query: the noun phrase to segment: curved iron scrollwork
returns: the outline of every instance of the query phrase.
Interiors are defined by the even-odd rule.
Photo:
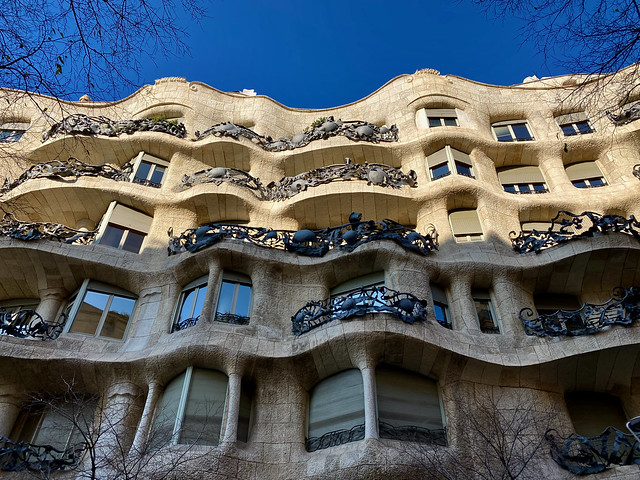
[[[49,323],[42,318],[38,313],[31,309],[22,309],[15,312],[9,311],[0,306],[0,334],[23,338],[29,337],[38,338],[44,340],[52,340],[57,339],[62,332],[67,319],[66,314],[62,313],[57,323]]]
[[[47,473],[60,470],[69,470],[77,467],[87,446],[83,443],[71,446],[65,450],[59,450],[49,445],[34,445],[24,442],[15,442],[5,437],[0,436],[0,469],[4,471],[18,472],[27,470],[33,472]]]
[[[326,433],[319,437],[315,437],[307,438],[305,442],[305,447],[308,452],[313,452],[317,450],[324,449],[352,442],[364,439],[365,433],[365,424],[355,426],[350,429],[342,429]]]
[[[185,126],[181,123],[174,123],[166,120],[146,118],[142,119],[115,121],[103,116],[93,117],[82,114],[73,114],[66,117],[61,121],[53,125],[48,131],[43,134],[42,142],[59,135],[99,135],[111,137],[115,137],[125,134],[131,134],[144,131],[158,132],[168,134],[180,138],[185,138],[187,132]]]
[[[519,316],[523,323],[527,335],[548,336],[575,336],[593,334],[611,325],[628,325],[640,319],[640,287],[632,287],[628,289],[620,287],[615,287],[612,292],[613,297],[603,304],[593,304],[585,303],[580,309],[573,311],[559,310],[553,313],[536,316],[531,308],[524,308],[520,311]]]
[[[576,215],[567,211],[560,211],[552,220],[549,229],[545,231],[534,230],[529,233],[521,232],[517,234],[513,231],[509,234],[514,250],[519,253],[538,252],[556,246],[571,240],[593,237],[595,233],[618,232],[629,234],[640,241],[640,224],[632,214],[627,220],[624,216],[610,214],[604,215],[588,211]]]
[[[610,121],[616,126],[622,126],[632,122],[640,118],[640,103],[635,103],[625,108],[617,115],[607,111],[606,114]]]
[[[391,240],[407,250],[424,255],[438,248],[437,233],[434,226],[430,225],[427,233],[423,235],[388,218],[380,222],[368,221],[361,221],[361,214],[354,212],[349,217],[350,223],[321,230],[302,229],[296,232],[287,230],[276,230],[265,228],[249,227],[235,224],[211,223],[187,230],[178,236],[173,237],[173,230],[169,229],[169,239],[168,254],[172,255],[186,251],[196,252],[215,244],[224,239],[231,239],[251,243],[258,246],[279,249],[305,256],[321,257],[331,249],[340,249],[350,252],[365,243],[376,240]]]
[[[26,241],[31,241],[43,239],[55,240],[69,244],[74,244],[85,245],[93,242],[97,234],[97,230],[89,231],[80,231],[60,224],[48,222],[28,222],[17,220],[13,214],[6,213],[0,223],[0,236],[7,236],[16,239]]]
[[[172,327],[171,332],[172,333],[179,331],[184,330],[197,324],[200,318],[200,316],[196,316],[198,317],[195,317],[184,319],[174,323]]]
[[[238,325],[248,325],[250,320],[249,316],[243,316],[230,313],[223,313],[217,312],[214,317],[214,321],[231,324]]]
[[[348,121],[336,120],[331,115],[319,125],[315,125],[304,132],[295,135],[291,139],[284,137],[274,141],[271,137],[261,135],[246,127],[228,122],[219,123],[202,132],[195,131],[195,141],[201,140],[212,135],[219,137],[223,136],[237,139],[241,137],[247,138],[267,151],[275,152],[291,150],[305,146],[314,141],[327,139],[336,136],[344,136],[353,141],[365,141],[374,143],[385,142],[398,142],[398,129],[394,124],[390,127],[375,125],[365,121]]]
[[[605,429],[603,433],[596,437],[586,437],[573,433],[565,437],[561,436],[556,430],[550,429],[544,435],[551,448],[550,452],[553,459],[558,465],[574,474],[583,475],[601,472],[611,465],[627,465],[640,464],[640,446],[633,436],[610,426]]]
[[[636,176],[639,180],[640,178],[640,164],[635,164],[633,168],[633,172],[634,176]]]
[[[417,187],[417,174],[411,169],[408,174],[387,165],[374,163],[353,164],[348,157],[344,165],[332,165],[316,169],[291,177],[284,177],[277,183],[271,182],[265,188],[260,180],[241,170],[232,168],[216,167],[189,175],[184,175],[180,187],[189,187],[201,183],[214,183],[218,186],[223,182],[229,182],[252,190],[256,196],[262,200],[274,200],[279,201],[288,199],[309,188],[337,181],[359,180],[366,181],[368,185],[373,185],[397,188],[404,186]]]
[[[429,429],[417,426],[394,426],[388,423],[379,421],[379,432],[380,438],[431,444],[442,446],[447,446],[446,428],[436,429]]]
[[[412,294],[398,292],[383,286],[374,286],[370,287],[363,287],[346,295],[327,299],[320,301],[310,301],[292,316],[292,331],[297,336],[335,320],[342,320],[355,317],[360,317],[370,313],[387,313],[392,315],[406,323],[412,324],[417,321],[423,321],[427,319],[426,301],[419,299]]]

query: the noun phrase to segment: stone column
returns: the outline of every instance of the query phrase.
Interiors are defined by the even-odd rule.
[[[0,436],[9,437],[19,414],[22,404],[21,399],[13,385],[5,385],[0,388]]]
[[[222,435],[222,443],[226,443],[235,442],[237,439],[237,434],[239,414],[241,394],[241,384],[242,376],[236,373],[230,373],[228,379],[228,389],[227,406]]]
[[[217,261],[211,261],[209,265],[209,272],[207,284],[207,290],[201,314],[200,315],[200,321],[203,323],[213,321],[215,314],[215,304],[220,286],[221,276],[221,267]]]
[[[50,288],[39,290],[40,303],[35,311],[48,323],[53,324],[58,321],[58,313],[68,297],[68,294],[66,290],[62,288]]]
[[[137,421],[141,413],[140,388],[135,384],[128,382],[113,383],[107,390],[105,394],[104,406],[101,412],[99,439],[96,445],[102,455],[124,460],[128,454],[129,448],[133,441],[136,430]]]
[[[459,325],[461,330],[479,330],[478,322],[474,304],[471,295],[471,287],[469,279],[465,277],[457,276],[453,278],[450,287],[452,312],[457,320],[454,324]]]
[[[146,399],[144,407],[132,446],[132,450],[137,451],[142,451],[148,435],[153,419],[153,414],[159,398],[163,390],[162,386],[153,380],[149,385]]]
[[[375,372],[375,368],[370,367],[366,367],[361,370],[363,380],[364,398],[365,433],[365,439],[375,439],[379,438],[378,428],[377,413],[376,387]]]

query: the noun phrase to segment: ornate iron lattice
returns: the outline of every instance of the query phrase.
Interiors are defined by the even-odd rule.
[[[243,316],[230,313],[223,313],[217,312],[214,317],[214,321],[231,324],[238,325],[245,325],[249,324],[250,318],[247,316]]]
[[[385,422],[379,422],[379,432],[380,438],[432,444],[442,446],[447,446],[446,428],[436,429],[429,429],[417,426],[394,426]]]
[[[171,332],[172,333],[179,331],[184,330],[197,324],[200,318],[200,316],[196,316],[198,317],[195,317],[184,319],[174,323],[172,327]]]
[[[640,287],[632,287],[628,289],[620,287],[615,287],[612,292],[613,297],[603,304],[594,304],[586,303],[579,309],[575,311],[559,310],[553,313],[536,316],[531,308],[523,308],[520,312],[519,316],[524,325],[527,335],[547,336],[575,336],[592,334],[612,325],[628,325],[640,319]]]
[[[635,164],[633,168],[633,173],[639,180],[640,178],[640,164]]]
[[[291,150],[305,146],[314,141],[327,139],[336,136],[344,136],[353,141],[365,141],[374,143],[385,142],[398,142],[398,128],[394,125],[388,127],[375,125],[365,121],[348,121],[336,120],[331,116],[323,120],[321,124],[313,126],[306,131],[295,135],[291,139],[284,137],[274,141],[271,137],[261,135],[243,126],[227,122],[219,123],[202,132],[195,131],[195,141],[201,140],[212,135],[219,137],[229,137],[237,139],[243,136],[267,151],[275,152]]]
[[[14,442],[6,437],[0,436],[0,469],[4,471],[18,472],[27,470],[28,471],[47,474],[51,472],[62,470],[69,470],[75,468],[79,463],[86,448],[84,443],[78,444],[71,446],[65,450],[59,450],[49,445],[34,445],[24,442]]]
[[[186,251],[196,252],[215,244],[224,239],[231,239],[250,243],[263,247],[274,248],[308,256],[321,257],[331,249],[341,249],[349,252],[363,244],[376,240],[391,240],[407,250],[424,255],[438,248],[437,233],[434,226],[430,225],[425,236],[394,221],[387,219],[380,222],[368,221],[361,221],[361,214],[354,212],[349,217],[350,223],[321,230],[302,229],[296,232],[285,230],[274,230],[267,228],[250,227],[233,224],[213,223],[190,229],[175,237],[171,228],[168,233],[170,238],[168,249],[169,256]]]
[[[417,187],[417,174],[411,169],[407,175],[399,170],[384,164],[353,164],[347,157],[345,165],[332,165],[313,170],[291,177],[284,177],[277,183],[271,182],[265,188],[260,180],[241,170],[230,168],[217,167],[183,176],[181,186],[188,187],[201,183],[214,183],[218,186],[223,182],[229,182],[252,190],[255,195],[262,200],[274,200],[279,201],[288,199],[309,188],[337,181],[359,180],[366,181],[368,185],[374,185],[395,188],[400,188],[404,186]]]
[[[640,118],[640,103],[636,103],[623,109],[618,115],[613,114],[610,112],[605,112],[610,121],[616,126],[622,126],[632,122]]]
[[[582,475],[601,472],[611,465],[627,465],[640,464],[640,446],[633,436],[610,426],[605,429],[603,433],[596,437],[586,437],[573,433],[565,437],[561,436],[556,430],[550,429],[544,435],[551,448],[550,453],[554,461],[563,468],[575,474]]]
[[[305,447],[308,452],[313,452],[317,450],[324,449],[352,442],[364,439],[365,433],[365,424],[355,426],[350,429],[342,429],[326,433],[319,437],[315,437],[307,438],[305,442]]]
[[[187,132],[185,126],[181,123],[175,123],[165,120],[147,118],[141,119],[115,121],[103,116],[93,117],[82,114],[74,114],[66,117],[61,121],[53,125],[48,131],[43,134],[42,141],[44,142],[59,135],[98,135],[111,137],[115,137],[125,134],[131,134],[144,131],[158,132],[168,134],[180,138],[185,138]]]
[[[62,332],[67,319],[66,314],[62,313],[57,323],[50,323],[46,321],[37,313],[31,309],[22,309],[15,312],[9,311],[0,306],[0,334],[23,338],[29,337],[38,338],[44,340],[52,340],[57,339]]]
[[[44,239],[55,240],[69,244],[74,244],[85,245],[94,241],[98,230],[88,231],[80,231],[60,224],[48,222],[28,222],[17,220],[13,214],[6,213],[0,223],[0,236],[7,236],[16,239],[26,241],[31,241]]]
[[[576,215],[567,211],[560,211],[552,220],[549,229],[545,231],[534,230],[530,233],[521,232],[517,234],[513,231],[509,234],[514,250],[519,253],[540,252],[544,250],[561,244],[571,240],[593,237],[595,233],[618,232],[629,234],[640,241],[640,224],[632,214],[628,219],[619,215],[604,215],[588,211]]]
[[[419,299],[412,294],[398,292],[383,286],[374,286],[370,287],[363,287],[346,295],[340,296],[319,301],[310,301],[292,316],[292,331],[297,336],[334,320],[342,320],[355,317],[360,317],[370,313],[387,313],[392,315],[406,323],[412,324],[417,321],[423,321],[427,319],[426,301]]]

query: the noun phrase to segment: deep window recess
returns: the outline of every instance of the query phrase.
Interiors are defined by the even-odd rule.
[[[166,170],[169,166],[169,162],[150,155],[144,152],[140,152],[134,161],[130,182],[157,187],[161,186]]]
[[[569,179],[574,186],[578,188],[589,188],[605,186],[607,185],[606,179],[595,161],[587,161],[566,166],[565,170]]]
[[[627,432],[626,426],[627,416],[626,416],[619,398],[605,393],[589,392],[574,392],[565,394],[565,400],[570,417],[576,433],[583,436],[590,437],[594,437],[600,435],[607,427],[612,426],[624,432]]]
[[[502,142],[527,141],[531,141],[535,139],[527,121],[521,120],[514,121],[509,121],[494,123],[492,126],[492,130],[497,141]]]
[[[244,324],[249,323],[252,293],[252,286],[250,277],[239,273],[224,271],[222,278],[222,284],[219,292],[215,316],[214,320],[227,323]]]
[[[496,334],[500,333],[499,327],[496,314],[494,310],[490,295],[488,290],[480,289],[474,289],[472,292],[472,296],[475,306],[477,318],[480,328],[483,333],[492,333]]]
[[[578,310],[581,306],[581,304],[576,296],[565,294],[555,294],[547,293],[534,296],[534,304],[539,315],[546,314],[553,314],[559,310],[572,311]]]
[[[310,393],[308,414],[307,451],[313,451],[363,439],[365,418],[364,413],[364,394],[362,376],[360,370],[352,369],[334,375],[319,382]]]
[[[144,240],[150,229],[153,218],[140,212],[124,206],[112,201],[101,222],[96,242],[100,244],[105,245],[135,253],[139,253],[142,249]]]
[[[374,272],[374,273],[354,278],[331,289],[330,294],[331,300],[357,293],[361,288],[372,287],[381,287],[385,285],[385,280],[384,271]],[[356,301],[354,307],[361,306],[375,306],[379,303],[381,305],[387,305],[382,298],[383,291],[374,292],[372,296],[353,297]]]
[[[18,142],[29,127],[31,125],[28,123],[5,123],[0,126],[0,143],[11,143]]]
[[[509,193],[525,194],[540,193],[547,193],[548,189],[544,178],[540,169],[536,166],[519,166],[515,167],[507,167],[497,170],[498,178],[504,190]]]
[[[457,243],[480,241],[483,241],[483,233],[480,221],[476,210],[460,210],[449,213],[449,218],[454,237]]]
[[[458,120],[458,116],[455,109],[424,109],[428,120],[428,124],[430,128],[444,126],[459,126]]]
[[[582,112],[577,112],[556,117],[556,121],[563,132],[565,136],[570,136],[588,134],[594,131],[589,122],[586,113]]]
[[[452,148],[448,144],[444,148],[427,157],[427,165],[431,180],[435,180],[449,175],[453,172],[467,177],[474,178],[472,161],[469,155]]]
[[[444,423],[438,390],[437,382],[417,374],[398,369],[385,367],[378,367],[376,372],[377,407],[380,437],[386,438],[435,443],[441,445],[446,445],[446,438],[443,427]]]
[[[157,405],[153,426],[150,433],[149,443],[155,449],[174,444],[218,445],[221,433],[226,401],[228,379],[226,375],[217,371],[189,367],[186,371],[175,378],[167,385]]]
[[[437,321],[443,326],[452,330],[452,324],[449,310],[448,301],[445,290],[439,285],[431,283],[431,290],[434,307],[434,314]]]
[[[173,322],[172,331],[181,330],[194,325],[198,322],[202,311],[207,290],[207,276],[203,276],[184,287],[180,295]]]
[[[72,296],[65,311],[69,314],[68,332],[119,340],[124,339],[133,313],[136,300],[135,295],[119,288],[86,279],[79,291]]]

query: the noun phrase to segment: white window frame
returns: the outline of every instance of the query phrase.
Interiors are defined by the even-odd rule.
[[[226,314],[236,315],[239,288],[242,284],[251,288],[249,304],[247,309],[248,313],[247,318],[251,319],[254,294],[252,281],[249,276],[237,272],[229,271],[223,271],[217,294],[217,298],[213,315],[214,321],[216,321],[224,283],[231,283],[235,284],[233,297],[231,304],[231,311]],[[225,313],[220,313],[224,315]]]
[[[22,122],[7,122],[0,125],[0,133],[8,133],[7,137],[0,136],[0,143],[15,143],[21,140],[24,134],[30,128],[30,123]]]
[[[520,165],[516,166],[504,167],[497,170],[498,178],[503,189],[506,193],[513,194],[540,194],[549,193],[549,189],[544,176],[537,165]],[[535,185],[541,185],[544,190],[536,190]],[[515,191],[510,191],[506,189],[511,186]]]
[[[472,299],[474,303],[474,307],[476,314],[476,319],[479,327],[483,333],[492,334],[501,334],[502,330],[497,313],[495,309],[491,291],[486,291],[483,289],[472,289]],[[482,326],[479,319],[477,312],[478,308],[476,302],[479,301],[486,301],[488,305],[488,311],[492,318],[494,327],[498,331],[482,331]]]
[[[122,250],[130,231],[141,234],[143,234],[144,238],[138,252],[129,252],[139,254],[144,251],[151,225],[153,221],[153,217],[133,209],[116,201],[112,201],[100,222],[97,233],[95,243],[100,244],[107,229],[110,225],[120,229],[124,229],[124,233],[117,248],[117,249]],[[120,213],[124,216],[132,217],[124,222],[117,219],[117,218]],[[134,228],[132,225],[140,222],[139,228]],[[111,221],[115,215],[116,219]]]
[[[449,222],[452,233],[456,242],[459,243],[475,242],[484,241],[484,233],[482,227],[482,222],[481,222],[478,214],[477,209],[464,209],[462,210],[457,210],[449,212],[448,219],[449,217]],[[462,212],[469,212],[471,211],[475,212],[478,222],[480,228],[480,232],[456,233],[451,217],[457,213]]]
[[[527,120],[508,120],[510,121],[496,122],[491,125],[492,132],[495,140],[502,143],[516,142],[527,141],[535,141],[535,137],[531,128]],[[521,139],[517,137],[513,128],[514,125],[524,125],[529,133],[530,139]],[[511,139],[509,140],[499,140],[496,131],[496,127],[507,127],[510,133]]]
[[[445,147],[435,152],[427,157],[426,162],[429,178],[431,181],[435,181],[453,174],[475,179],[472,158],[466,153],[453,148],[449,145],[445,145]],[[449,172],[434,178],[434,169],[445,164],[446,163]],[[468,167],[471,175],[466,175],[458,171],[457,164],[461,163]],[[443,149],[447,159],[433,159],[436,155],[440,157]]]
[[[190,310],[189,319],[194,318],[193,315],[198,299],[201,293],[204,294],[206,299],[206,291],[203,293],[201,289],[208,289],[208,274],[195,280],[184,286],[181,292],[172,317],[173,319],[171,327],[171,331],[174,332],[174,328],[180,322],[180,314],[184,305],[184,302],[189,292],[196,289],[196,296]],[[201,316],[202,312],[201,310],[197,317],[198,318]]]
[[[592,161],[577,162],[565,166],[565,173],[575,188],[598,188],[608,186],[609,184],[601,169],[596,161],[592,159]],[[591,167],[593,174],[586,177],[584,175],[578,175],[571,172],[572,169],[581,165],[587,167]],[[590,184],[594,180],[598,180],[602,182],[602,184]],[[585,187],[582,187],[575,184],[579,182],[585,183]]]
[[[456,109],[449,109],[442,108],[438,109],[424,109],[426,116],[427,121],[426,122],[429,128],[436,128],[445,126],[448,127],[460,127],[459,122],[458,115]],[[446,119],[453,119],[456,125],[446,125],[445,122]],[[439,120],[439,125],[431,125],[431,120]]]
[[[155,171],[157,166],[164,167],[165,171],[162,180],[158,185],[160,188],[163,184],[166,176],[167,170],[170,164],[169,162],[149,154],[141,150],[133,162],[131,175],[128,180],[132,183],[144,184],[144,182],[149,182]],[[146,178],[142,182],[136,181],[136,176],[143,161],[152,165]]]

